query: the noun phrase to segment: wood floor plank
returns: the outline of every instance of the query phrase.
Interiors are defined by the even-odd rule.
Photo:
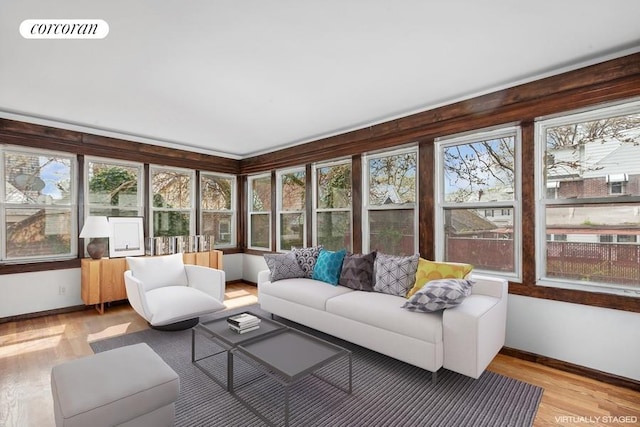
[[[50,373],[52,367],[67,360],[93,354],[89,344],[94,341],[134,332],[148,328],[146,322],[134,312],[128,304],[114,304],[106,309],[102,316],[92,308],[81,311],[46,316],[4,323],[0,323],[0,427],[54,427],[53,406],[50,385]],[[615,426],[640,425],[640,392],[615,386],[532,362],[500,354],[489,365],[489,370],[542,387],[544,392],[534,423],[534,427],[561,426]],[[245,306],[257,302],[257,290],[255,286],[238,283],[228,284],[225,294],[225,304],[229,307]],[[626,419],[612,417],[631,417]]]

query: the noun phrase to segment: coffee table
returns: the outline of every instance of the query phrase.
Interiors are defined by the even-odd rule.
[[[232,393],[245,406],[269,425],[275,424],[245,400],[235,392],[238,387],[234,383],[234,357],[238,357],[253,367],[264,376],[270,377],[284,387],[284,424],[289,426],[291,387],[308,376],[312,375],[346,393],[352,394],[352,355],[349,350],[293,328],[260,316],[262,320],[259,329],[241,335],[229,330],[225,318],[197,325],[192,330],[192,362],[211,378]],[[343,387],[314,373],[319,369],[344,358],[348,364],[348,387]],[[215,375],[198,362],[222,353],[227,352],[227,379],[226,384],[218,379]],[[201,335],[217,343],[223,350],[198,359],[195,358],[195,344],[197,335]]]
[[[260,326],[258,329],[241,334],[232,331],[228,326],[226,317],[208,322],[200,323],[192,328],[192,363],[213,380],[230,392],[233,388],[233,358],[231,351],[238,345],[268,335],[286,327],[286,326],[270,319],[251,313],[249,313],[261,319]],[[207,366],[205,362],[226,352],[226,381],[219,379]],[[205,354],[204,356],[197,358],[196,353],[196,346],[199,336],[203,337],[219,346],[220,350]]]

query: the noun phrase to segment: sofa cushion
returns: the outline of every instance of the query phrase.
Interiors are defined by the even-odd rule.
[[[184,266],[182,252],[177,254],[160,256],[146,257],[127,257],[126,259],[129,269],[134,277],[142,282],[146,291],[157,288],[168,286],[188,286],[188,278]]]
[[[471,290],[473,283],[471,280],[461,279],[443,279],[439,280],[434,280],[427,283],[405,302],[402,308],[424,312],[432,312],[459,305],[465,298],[471,294]]]
[[[356,290],[369,291],[367,292],[373,291],[373,271],[376,253],[375,251],[368,254],[347,254],[344,259],[340,276],[339,284]]]
[[[378,292],[405,297],[408,291],[415,282],[416,272],[419,258],[418,254],[406,257],[389,255],[378,253],[375,262],[375,281],[374,290]]]
[[[326,283],[315,280],[303,278],[297,279],[287,279],[276,282],[267,282],[260,284],[259,293],[266,294],[309,307],[324,311],[326,307],[326,301],[334,297],[347,293],[354,292],[353,290],[345,287],[337,286],[331,286]]]
[[[315,264],[312,276],[313,279],[322,281],[333,285],[337,285],[339,280],[343,261],[347,251],[345,249],[335,252],[322,249]]]
[[[275,281],[292,278],[300,278],[305,277],[305,273],[300,266],[294,253],[289,252],[284,254],[265,254],[264,258],[271,273],[270,280]]]
[[[468,276],[473,271],[473,265],[460,263],[448,262],[440,262],[432,261],[420,258],[417,267],[415,283],[407,295],[407,299],[414,294],[426,283],[433,280],[452,278],[457,279],[462,279]]]
[[[305,273],[304,277],[311,278],[313,273],[314,267],[320,252],[323,247],[322,245],[312,247],[304,248],[293,248],[292,250],[300,266]]]
[[[355,291],[330,298],[326,304],[326,311],[336,315],[403,335],[409,336],[420,340],[432,343],[440,343],[442,339],[442,312],[428,314],[409,311],[401,308],[402,303],[407,301],[404,297],[374,292]]]

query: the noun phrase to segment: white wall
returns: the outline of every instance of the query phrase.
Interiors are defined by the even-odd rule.
[[[244,257],[243,275],[243,279],[244,279],[253,283],[257,283],[257,277],[259,272],[268,268],[263,256],[249,255],[245,254]]]
[[[57,270],[4,275],[0,275],[0,319],[2,318],[63,308],[84,305],[81,296],[81,281],[80,268],[74,269]],[[243,254],[238,254],[224,255],[223,262],[227,281],[239,280],[243,279]]]
[[[0,275],[0,318],[75,306],[83,304],[80,294],[80,269],[71,269],[24,273],[7,275]]]
[[[633,379],[640,380],[640,313],[635,313],[515,295],[509,295],[507,331],[506,346],[598,370]]]

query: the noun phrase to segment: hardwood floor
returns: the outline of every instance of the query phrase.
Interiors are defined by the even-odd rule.
[[[102,316],[91,308],[81,311],[22,320],[12,322],[0,323],[0,427],[54,427],[52,400],[50,386],[50,372],[52,367],[64,361],[93,354],[89,342],[146,329],[147,325],[126,303],[109,307]],[[623,426],[640,425],[640,393],[509,356],[499,354],[490,365],[489,370],[543,387],[544,392],[534,426]],[[250,285],[230,284],[225,291],[225,303],[229,308],[257,303],[256,288]]]

